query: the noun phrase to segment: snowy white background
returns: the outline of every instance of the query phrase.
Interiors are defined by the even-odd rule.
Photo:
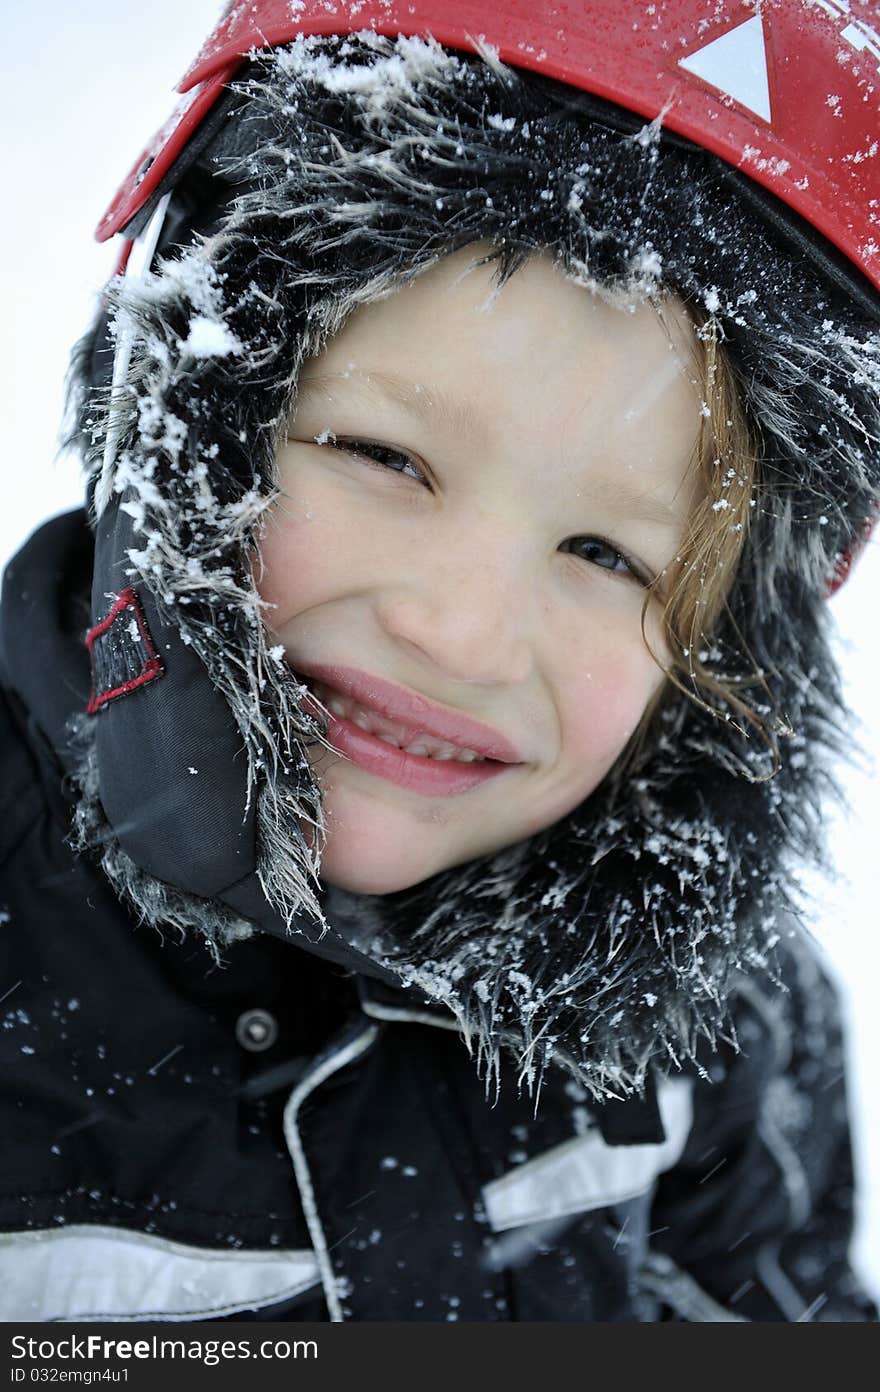
[[[219,0],[152,0],[148,6],[125,0],[5,0],[1,96],[3,125],[4,205],[2,236],[4,440],[0,521],[0,566],[40,521],[79,503],[81,492],[75,464],[57,453],[56,437],[62,409],[62,384],[69,348],[90,320],[95,294],[112,271],[116,248],[93,241],[93,228],[143,145],[172,109],[172,89],[219,15]],[[828,830],[842,882],[814,887],[821,904],[814,914],[815,930],[825,945],[847,1001],[851,1049],[854,1126],[861,1201],[855,1251],[856,1265],[875,1291],[880,1291],[880,1087],[871,1065],[880,1055],[880,1011],[875,984],[880,972],[880,846],[880,789],[870,768],[848,774],[852,811],[848,820],[832,819]],[[876,640],[876,617],[880,595],[880,540],[871,545],[848,584],[833,602],[851,703],[864,728],[864,744],[870,758],[880,753],[880,668]]]

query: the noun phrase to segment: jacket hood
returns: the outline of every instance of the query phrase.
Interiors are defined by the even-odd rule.
[[[111,733],[113,745],[91,739],[97,727],[86,713],[95,687],[85,638],[91,626],[92,595],[106,593],[114,578],[103,570],[83,509],[60,515],[38,529],[4,569],[0,611],[0,680],[17,701],[30,738],[45,760],[44,787],[60,821],[68,821],[75,807],[82,822],[77,837],[103,847],[103,864],[114,884],[131,884],[126,899],[146,921],[168,927],[199,927],[219,956],[225,944],[250,936],[257,928],[284,939],[289,926],[270,906],[257,881],[254,819],[242,810],[245,802],[240,741],[201,664],[181,640],[177,627],[160,623],[148,591],[137,608],[146,631],[162,653],[162,674],[171,673],[175,695],[154,720],[139,718],[144,702],[127,703],[99,733]],[[396,976],[362,953],[331,925],[315,932],[304,914],[298,942],[323,958],[390,985],[399,985]],[[343,925],[353,918],[348,896],[332,892],[321,895]],[[135,609],[121,610],[113,644],[135,643],[131,631]],[[100,748],[101,798],[88,786]],[[137,860],[117,849],[120,836]],[[210,770],[212,774],[195,787],[192,780]],[[410,1003],[423,1007],[425,998],[419,992]],[[114,818],[114,833],[108,837],[108,817]],[[188,821],[193,835],[182,834]]]
[[[529,841],[442,874],[408,892],[376,898],[333,895],[349,946],[374,974],[417,990],[452,1010],[488,1082],[512,1054],[518,1081],[535,1088],[551,1059],[601,1099],[641,1090],[652,1061],[680,1062],[726,1029],[725,999],[737,970],[770,970],[780,914],[796,904],[796,866],[820,854],[820,806],[845,721],[824,599],[830,576],[877,508],[880,340],[873,325],[829,289],[816,311],[816,289],[713,158],[557,84],[445,51],[432,41],[370,37],[301,41],[256,60],[220,110],[184,184],[186,223],[202,233],[186,251],[167,243],[153,275],[112,292],[116,328],[133,343],[128,385],[93,419],[89,490],[96,541],[92,612],[92,713],[76,720],[77,847],[96,855],[118,891],[149,921],[204,932],[218,945],[250,923],[306,937],[317,952],[338,939],[303,825],[322,830],[322,808],[305,753],[321,729],[298,705],[304,688],[268,635],[249,566],[275,493],[274,450],[295,398],[298,372],[359,305],[384,296],[458,246],[492,241],[501,283],[533,249],[551,248],[563,270],[597,292],[650,297],[666,284],[706,314],[732,357],[760,444],[762,488],[734,587],[704,659],[728,678],[761,672],[783,741],[778,772],[725,713],[670,693],[627,780],[608,780],[572,815]],[[81,392],[94,414],[84,355],[79,356]],[[100,463],[109,428],[117,443]]]

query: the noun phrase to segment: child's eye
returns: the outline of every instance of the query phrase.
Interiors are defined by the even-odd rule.
[[[397,449],[375,442],[348,439],[336,437],[331,437],[332,442],[336,448],[365,459],[369,463],[381,469],[388,469],[415,479],[420,482],[427,483],[425,475],[409,455]]]
[[[578,556],[592,564],[611,571],[630,576],[643,585],[649,584],[650,580],[638,565],[612,545],[600,537],[587,536],[569,538],[562,545],[560,549]]]

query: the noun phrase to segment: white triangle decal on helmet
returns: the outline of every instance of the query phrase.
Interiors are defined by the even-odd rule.
[[[760,16],[755,16],[680,61],[679,66],[699,77],[769,123],[771,116],[766,54],[762,21]]]

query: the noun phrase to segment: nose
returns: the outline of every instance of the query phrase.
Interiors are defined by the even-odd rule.
[[[385,589],[378,606],[380,624],[397,645],[420,663],[457,682],[491,685],[515,685],[523,683],[531,673],[533,657],[528,635],[527,605],[508,567],[474,560],[465,554],[454,563],[447,559],[437,567],[410,565],[407,577]]]

